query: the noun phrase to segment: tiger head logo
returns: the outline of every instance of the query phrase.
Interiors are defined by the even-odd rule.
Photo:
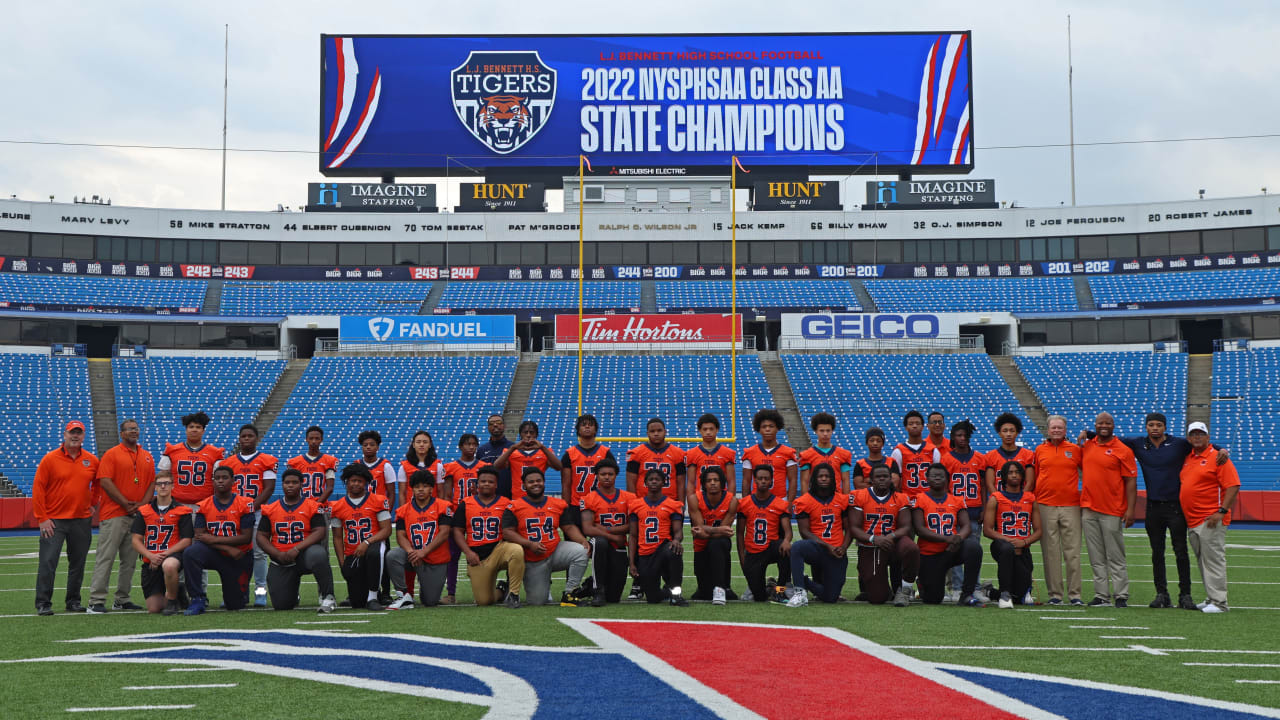
[[[505,153],[513,150],[525,141],[532,127],[532,120],[527,98],[513,95],[496,95],[479,99],[480,108],[477,120],[480,139],[497,152]]]
[[[494,153],[505,155],[516,151],[532,140],[547,122],[554,107],[557,71],[543,63],[537,51],[473,51],[451,74],[452,99],[457,117],[472,135]]]

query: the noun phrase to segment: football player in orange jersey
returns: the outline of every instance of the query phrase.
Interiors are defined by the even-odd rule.
[[[413,473],[419,470],[426,470],[438,484],[445,484],[450,481],[443,471],[443,465],[439,460],[431,434],[425,430],[419,430],[414,433],[404,459],[399,463],[397,474],[398,498],[390,498],[397,507],[406,503],[411,492],[408,480]],[[452,488],[435,488],[434,496],[448,498],[453,496]]]
[[[389,499],[366,489],[371,485],[372,475],[365,463],[357,462],[344,467],[341,475],[347,490],[344,496],[331,504],[331,521],[335,553],[341,560],[340,570],[347,584],[351,607],[378,611],[385,609],[378,598],[379,580],[384,577],[383,568],[384,542],[391,532],[391,513]]]
[[[458,443],[460,454],[459,459],[445,464],[444,469],[448,485],[453,495],[441,498],[450,501],[451,510],[456,508],[475,492],[477,474],[483,462],[477,456],[479,444],[477,435],[470,433],[465,433],[460,436]],[[441,602],[450,606],[456,602],[456,589],[461,549],[456,543],[452,532],[447,532],[450,558],[446,572],[446,595]]]
[[[560,461],[562,466],[561,485],[561,496],[571,507],[578,508],[582,498],[596,488],[596,478],[594,466],[605,458],[617,462],[609,448],[595,441],[599,430],[598,420],[592,414],[582,414],[575,422],[575,432],[578,441],[576,446],[568,448],[561,456]]]
[[[685,483],[686,473],[685,452],[666,441],[667,430],[664,419],[653,417],[646,424],[647,442],[631,449],[627,454],[626,477],[626,489],[639,497],[644,494],[643,489],[638,486],[642,483],[641,476],[651,469],[658,469],[665,477],[663,491],[666,496],[682,503],[686,495]]]
[[[523,549],[502,539],[501,516],[510,505],[510,500],[498,494],[499,472],[493,465],[483,465],[478,472],[476,482],[476,493],[457,506],[453,516],[453,537],[466,556],[473,595],[477,606],[485,606],[500,602],[508,608],[516,609],[520,607],[519,595],[522,588],[525,563]],[[508,583],[499,583],[495,580],[500,570],[506,570]]]
[[[907,440],[896,445],[891,454],[901,474],[901,483],[899,489],[911,497],[925,490],[927,483],[926,472],[931,463],[941,463],[941,451],[922,436],[924,426],[922,414],[913,409],[904,414],[903,425],[908,435]]]
[[[884,454],[883,449],[886,443],[884,430],[873,426],[867,430],[864,436],[864,442],[868,450],[868,455],[857,460],[851,473],[851,485],[854,490],[865,489],[870,486],[871,473],[875,467],[882,466],[889,468],[893,481],[895,490],[901,490],[901,468],[893,458]]]
[[[538,440],[539,428],[536,422],[527,420],[521,423],[519,427],[520,442],[508,447],[494,462],[494,467],[501,471],[510,467],[512,478],[512,501],[524,495],[521,479],[524,467],[535,467],[544,472],[549,468],[562,472],[563,468],[560,460],[551,449]]]
[[[201,584],[202,575],[207,568],[217,571],[223,583],[223,600],[228,610],[241,610],[247,605],[247,591],[253,560],[251,553],[254,517],[253,505],[249,500],[232,492],[234,477],[231,468],[219,465],[212,472],[214,494],[199,503],[193,519],[194,541],[183,553],[184,573],[191,602],[184,614],[196,616],[205,612],[208,601]]]
[[[765,582],[765,571],[770,564],[777,564],[779,578],[790,578],[789,556],[792,544],[791,513],[787,502],[773,494],[772,487],[774,482],[772,465],[764,464],[751,469],[756,491],[741,500],[738,506],[737,543],[739,558],[748,586],[748,594],[741,599],[766,603],[770,598]]]
[[[324,430],[316,425],[311,425],[305,432],[307,450],[304,454],[290,458],[287,462],[287,466],[298,470],[303,475],[302,496],[315,499],[322,509],[326,509],[334,488],[337,458],[331,455],[322,453],[321,448],[324,438]]]
[[[851,499],[850,510],[850,531],[858,542],[858,566],[860,582],[870,604],[883,604],[892,596],[896,607],[905,607],[910,603],[919,565],[919,548],[911,538],[913,526],[909,499],[902,493],[894,490],[892,474],[887,466],[880,465],[871,470],[871,488],[857,490]],[[890,582],[890,568],[895,562],[901,565],[902,578],[895,591]]]
[[[365,430],[358,435],[358,443],[361,448],[362,456],[358,462],[363,464],[370,473],[370,478],[366,492],[383,496],[392,502],[399,497],[398,477],[393,463],[389,460],[379,457],[379,453],[382,440],[380,433],[375,430]]]
[[[1034,605],[1034,599],[1031,595],[1031,584],[1034,565],[1029,547],[1040,539],[1042,532],[1039,510],[1033,493],[1024,490],[1024,468],[1015,461],[1007,461],[1001,468],[998,489],[988,498],[983,525],[984,534],[992,540],[991,554],[997,563],[1000,592],[998,604],[1001,609],[1012,609],[1015,597],[1021,604]]]
[[[759,443],[742,451],[742,496],[749,495],[753,490],[753,483],[750,469],[759,464],[771,464],[774,468],[774,494],[780,497],[784,497],[789,504],[793,502],[797,493],[797,479],[798,465],[796,452],[790,447],[780,443],[777,439],[778,432],[785,428],[782,416],[776,409],[769,408],[758,411],[753,417],[753,429],[762,437]]]
[[[236,494],[244,496],[253,503],[255,510],[255,528],[261,517],[261,507],[269,501],[275,490],[277,457],[257,451],[257,445],[260,435],[258,429],[252,424],[244,424],[239,429],[237,452],[219,463],[233,469]],[[268,556],[260,547],[255,533],[254,539],[254,573],[255,589],[253,602],[256,607],[267,607],[267,592],[266,583],[268,567]]]
[[[696,502],[695,497],[698,491],[703,469],[712,466],[720,467],[726,478],[734,478],[733,467],[735,460],[735,452],[718,441],[718,433],[721,427],[719,419],[713,413],[706,413],[699,417],[697,424],[702,443],[685,452],[685,486],[688,496],[685,501],[691,509]],[[731,494],[736,494],[731,489],[727,491]]]
[[[1004,412],[994,420],[994,427],[1001,441],[1001,445],[986,453],[991,465],[996,468],[1001,468],[1007,461],[1017,461],[1023,468],[1024,476],[1023,491],[1034,491],[1036,471],[1034,465],[1035,452],[1031,449],[1017,445],[1017,440],[1024,427],[1018,416],[1009,412]],[[994,483],[988,487],[988,495],[996,490]]]
[[[173,499],[195,510],[195,505],[212,494],[211,471],[223,457],[224,449],[204,443],[204,435],[211,418],[204,412],[197,412],[183,416],[181,420],[185,433],[184,443],[166,444],[163,455],[157,459],[156,469],[157,477],[170,476],[174,481]]]
[[[847,550],[854,537],[846,531],[849,495],[837,492],[836,471],[829,465],[821,462],[812,470],[810,491],[796,499],[794,506],[799,529],[803,539],[793,544],[791,550],[792,594],[787,603],[787,607],[800,607],[808,604],[807,591],[812,592],[823,603],[836,603],[845,582],[848,562]],[[805,563],[821,571],[822,583],[804,575]]]
[[[644,475],[645,495],[632,501],[629,511],[629,530],[628,549],[631,575],[642,589],[647,603],[656,604],[667,598],[672,606],[688,606],[688,600],[683,597],[682,589],[683,565],[683,519],[682,504],[668,496],[664,491],[668,477],[661,469],[649,468]],[[665,591],[659,584],[665,581]]]
[[[817,442],[799,455],[799,495],[808,491],[809,476],[813,467],[822,462],[830,464],[838,472],[838,492],[851,493],[849,481],[853,463],[852,454],[846,449],[838,447],[831,442],[837,420],[831,413],[819,412],[812,416],[810,424],[817,438]]]
[[[438,485],[434,473],[424,469],[414,471],[405,481],[412,491],[410,500],[398,508],[396,514],[396,532],[397,546],[387,553],[390,577],[398,596],[389,606],[390,610],[410,609],[414,607],[412,591],[407,579],[412,576],[420,582],[421,591],[420,598],[424,605],[431,607],[438,605],[444,588],[449,557],[446,539],[451,535],[452,513],[449,501],[433,496]]]
[[[593,607],[601,607],[608,603],[620,602],[628,571],[627,544],[629,530],[628,517],[630,502],[636,498],[632,493],[616,488],[616,482],[620,469],[613,459],[605,459],[598,462],[595,467],[597,481],[595,490],[583,496],[580,507],[583,533],[593,540],[593,564],[594,592]]]
[[[333,579],[326,544],[326,517],[315,500],[302,496],[303,475],[298,469],[290,468],[285,470],[280,480],[282,495],[281,499],[262,508],[257,531],[257,544],[271,559],[266,581],[274,610],[288,610],[297,607],[302,574],[311,574],[315,578],[320,598],[319,612],[327,613],[336,608]]]
[[[730,597],[730,558],[734,533],[733,524],[738,512],[738,499],[727,489],[729,476],[718,465],[708,465],[701,470],[700,490],[695,491],[688,506],[694,546],[694,573],[699,587],[692,596],[692,600],[709,600],[715,605],[724,605]]]
[[[562,498],[545,496],[545,474],[537,467],[524,467],[521,481],[525,491],[522,497],[513,501],[502,515],[503,539],[523,547],[525,562],[523,582],[528,605],[543,605],[549,601],[552,573],[567,569],[567,581],[560,601],[562,605],[577,603],[579,588],[588,563],[589,543],[579,530],[576,510],[570,507]]]
[[[926,471],[927,489],[911,499],[913,510],[913,525],[919,538],[920,560],[919,583],[921,599],[928,604],[941,604],[944,594],[947,570],[958,564],[964,565],[961,605],[980,607],[984,604],[973,597],[981,564],[981,549],[976,539],[972,537],[969,516],[961,500],[947,491],[949,476],[947,468],[940,463],[933,463]]]
[[[962,500],[969,515],[972,537],[980,543],[982,527],[984,498],[987,486],[994,488],[997,465],[993,467],[987,455],[974,451],[969,443],[975,428],[969,420],[965,419],[953,425],[950,432],[951,450],[942,453],[941,461],[948,468],[949,476],[948,491]],[[958,599],[963,576],[962,568],[957,566],[950,569],[949,585],[953,590],[953,599]],[[975,597],[982,603],[990,602],[990,593],[993,589],[979,578]]]
[[[133,546],[143,561],[140,583],[149,612],[173,615],[181,611],[179,596],[183,551],[191,544],[194,533],[190,509],[172,499],[173,480],[167,477],[154,483],[154,499],[140,508],[134,518],[131,530]]]

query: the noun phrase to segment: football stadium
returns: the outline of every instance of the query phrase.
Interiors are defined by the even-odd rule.
[[[321,34],[313,46],[319,100],[306,204],[274,211],[121,205],[102,198],[0,198],[0,715],[7,717],[154,717],[1175,718],[1280,717],[1280,449],[1280,198],[1269,194],[1023,208],[978,163],[974,86],[980,32],[907,29],[885,33],[469,35]]]

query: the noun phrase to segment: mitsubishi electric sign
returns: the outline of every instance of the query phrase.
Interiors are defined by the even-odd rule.
[[[458,346],[464,349],[507,349],[515,344],[515,317],[510,315],[486,315],[451,317],[414,316],[345,316],[340,318],[339,331],[339,346],[343,348],[362,347],[367,348],[394,349],[398,346]]]

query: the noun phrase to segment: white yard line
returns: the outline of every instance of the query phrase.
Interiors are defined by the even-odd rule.
[[[1113,639],[1136,640],[1184,640],[1187,638],[1180,636],[1160,636],[1138,635],[1100,635],[1099,639]]]
[[[1116,630],[1149,630],[1149,627],[1141,626],[1118,626],[1096,625],[1072,625],[1068,628],[1075,629],[1093,629]]]
[[[193,704],[182,704],[178,705],[147,705],[127,706],[105,707],[78,707],[66,708],[66,712],[97,712],[128,711],[135,712],[142,711],[165,710],[176,710],[191,709],[197,706]]]
[[[208,683],[204,684],[161,685],[133,686],[125,686],[121,689],[128,690],[174,690],[197,689],[224,688],[233,688],[239,685],[236,683]]]
[[[1200,662],[1183,662],[1184,666],[1222,667],[1243,667],[1266,668],[1280,668],[1280,664],[1264,663],[1222,663]]]

